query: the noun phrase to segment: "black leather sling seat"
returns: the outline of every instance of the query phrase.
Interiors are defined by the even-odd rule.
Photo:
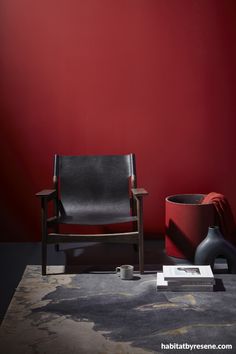
[[[59,182],[60,198],[59,210],[60,212],[59,222],[63,224],[100,225],[122,223],[136,221],[137,217],[131,215],[131,210],[129,192],[129,179],[133,173],[132,168],[132,155],[116,155],[94,156],[61,156],[57,156],[55,170]]]

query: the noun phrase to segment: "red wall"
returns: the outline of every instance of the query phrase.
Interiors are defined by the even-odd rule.
[[[164,231],[164,197],[171,194],[219,191],[227,196],[236,215],[235,112],[236,88],[236,2],[216,0],[85,0],[1,0],[1,57],[0,66],[1,88],[1,208],[1,240],[8,241],[38,240],[40,236],[40,209],[34,193],[45,187],[51,187],[52,159],[54,153],[73,154],[108,154],[135,152],[137,157],[139,185],[147,188],[151,194],[145,201],[145,232],[156,234]]]

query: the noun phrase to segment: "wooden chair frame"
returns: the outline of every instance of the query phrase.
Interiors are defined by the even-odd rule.
[[[139,245],[139,270],[141,275],[144,271],[144,257],[143,226],[143,197],[149,193],[143,188],[136,188],[136,175],[131,175],[131,191],[132,197],[131,204],[133,204],[132,212],[136,213],[137,219],[134,223],[134,230],[130,232],[95,234],[73,234],[67,233],[67,234],[58,232],[60,223],[59,218],[59,201],[60,203],[58,192],[58,179],[54,170],[53,184],[54,182],[54,189],[46,189],[36,193],[36,196],[40,198],[41,202],[41,220],[42,242],[42,275],[47,275],[47,245],[51,244],[83,242],[94,242],[117,243],[129,243]],[[48,215],[48,206],[50,201],[54,201],[54,216],[50,217]],[[54,232],[49,232],[49,229],[53,229]]]

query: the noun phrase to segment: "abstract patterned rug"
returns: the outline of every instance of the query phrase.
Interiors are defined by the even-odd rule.
[[[40,266],[28,266],[16,291],[0,329],[0,349],[3,354],[26,354],[30,353],[61,354],[67,353],[86,354],[142,354],[175,352],[161,349],[161,344],[175,343],[204,344],[233,344],[232,354],[236,348],[236,275],[217,275],[223,282],[224,288],[219,291],[206,293],[156,292],[156,274],[135,275],[134,280],[124,281],[112,273],[61,274],[62,267],[57,266],[49,267],[50,276],[42,277]]]

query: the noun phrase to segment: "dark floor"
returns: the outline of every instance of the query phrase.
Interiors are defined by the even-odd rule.
[[[138,257],[138,252],[134,249],[133,245],[125,244],[79,243],[81,244],[64,244],[60,246],[60,251],[56,251],[54,245],[48,245],[48,265],[64,265],[69,269],[76,270],[76,272],[88,272],[94,270],[104,270],[114,272],[116,266],[123,264],[134,264],[137,271]],[[27,265],[41,265],[41,243],[0,243],[0,324],[2,320],[22,276]],[[155,272],[161,269],[163,264],[189,263],[184,260],[180,260],[167,256],[165,252],[164,240],[145,240],[144,248],[145,272]]]

